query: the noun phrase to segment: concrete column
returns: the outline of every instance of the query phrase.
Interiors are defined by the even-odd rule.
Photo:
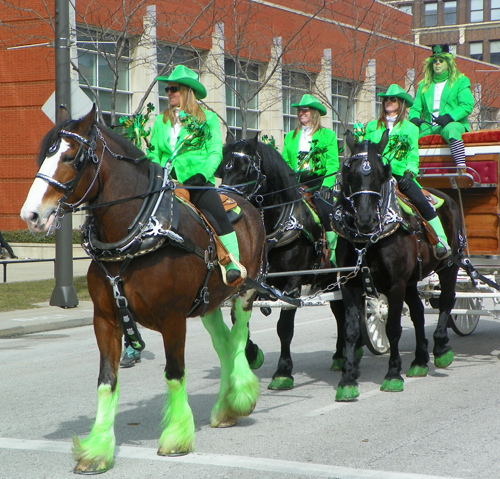
[[[283,129],[282,76],[282,62],[281,58],[282,52],[282,41],[281,37],[275,37],[271,47],[270,60],[261,78],[264,82],[268,78],[268,82],[259,94],[259,108],[261,112],[259,120],[260,134],[274,137],[277,149],[282,150],[284,138]]]
[[[317,91],[313,92],[323,104],[327,106],[331,104],[332,96],[332,56],[331,49],[324,49],[322,58],[321,59],[321,69],[316,81],[315,86]],[[322,117],[322,126],[329,128],[332,128],[332,119],[334,114],[331,109],[327,107],[327,114]]]
[[[146,113],[145,105],[151,102],[155,107],[155,115],[161,113],[159,110],[159,104],[158,85],[155,81],[157,74],[156,22],[156,5],[151,5],[147,7],[146,14],[143,19],[143,34],[133,50],[130,68],[130,89],[133,93],[131,103],[131,113],[135,112],[150,85],[154,82],[156,83],[144,103],[143,113]],[[150,121],[152,126],[153,117]]]
[[[226,93],[224,80],[225,76],[224,59],[225,48],[224,27],[224,23],[217,23],[212,34],[212,48],[203,59],[201,77],[200,79],[207,91],[207,96],[203,101],[212,109],[225,121],[226,119]],[[227,133],[227,129],[225,125],[221,124],[222,138],[224,142]]]
[[[376,59],[369,59],[366,69],[365,81],[359,93],[357,105],[357,115],[356,122],[361,122],[366,123],[374,119],[376,111],[375,105],[376,93]]]

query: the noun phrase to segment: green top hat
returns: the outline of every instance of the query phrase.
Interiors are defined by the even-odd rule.
[[[403,88],[396,84],[391,84],[388,89],[386,93],[377,93],[377,96],[382,97],[395,97],[400,99],[404,101],[409,108],[413,105],[413,100],[410,94],[407,93]]]
[[[438,56],[445,53],[450,54],[449,45],[447,44],[440,44],[436,45],[433,45],[432,48],[432,57],[437,56]]]
[[[196,99],[202,99],[207,96],[207,92],[205,88],[198,80],[198,74],[189,68],[184,65],[177,65],[168,77],[166,76],[161,76],[157,77],[157,81],[167,82],[176,82],[183,85],[190,87],[195,93]]]
[[[304,94],[301,99],[299,103],[292,103],[290,107],[297,107],[295,108],[306,107],[313,108],[319,111],[320,115],[322,116],[326,115],[327,111],[326,109],[316,98],[309,94]]]

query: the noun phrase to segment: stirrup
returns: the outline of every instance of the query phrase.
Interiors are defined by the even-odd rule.
[[[446,258],[450,256],[451,254],[451,249],[448,244],[447,244],[440,241],[435,245],[435,254],[437,259],[441,260]],[[444,252],[440,254],[438,251],[438,246],[438,245],[442,247],[443,248],[439,248],[442,251],[444,248]]]
[[[240,272],[240,277],[231,283],[228,284],[226,274],[227,272],[225,266],[219,263],[221,270],[222,276],[224,283],[228,286],[233,287],[237,286],[243,282],[244,282],[247,277],[247,271],[245,267],[235,259],[233,255],[230,252],[228,255],[232,263],[237,267]]]

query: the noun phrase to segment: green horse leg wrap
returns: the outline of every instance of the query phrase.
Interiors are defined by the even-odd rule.
[[[194,440],[195,430],[194,421],[191,409],[188,402],[185,384],[185,377],[181,380],[165,380],[168,386],[169,394],[164,413],[162,424],[165,427],[159,441],[158,455],[181,455],[186,454],[192,451],[194,447]]]
[[[77,437],[73,438],[73,447],[72,451],[75,458],[79,463],[77,470],[107,471],[112,465],[115,445],[114,423],[117,409],[119,394],[119,386],[117,381],[115,390],[112,391],[111,385],[103,384],[98,387],[98,397],[96,418],[89,436],[85,439],[81,440]]]

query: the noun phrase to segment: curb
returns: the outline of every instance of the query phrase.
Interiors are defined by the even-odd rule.
[[[92,316],[87,318],[80,318],[68,319],[56,322],[49,322],[22,326],[18,326],[2,329],[0,329],[0,338],[13,338],[23,336],[23,335],[64,329],[85,326],[93,325],[93,320]]]

